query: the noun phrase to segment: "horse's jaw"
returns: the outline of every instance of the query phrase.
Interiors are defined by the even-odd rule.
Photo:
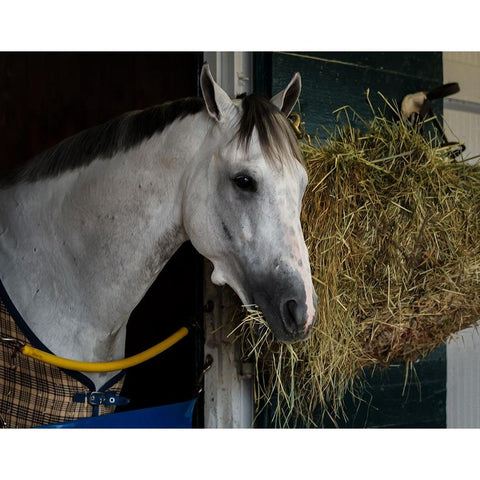
[[[244,275],[235,275],[215,265],[211,278],[213,284],[221,286],[228,285],[237,295],[244,306],[261,311],[274,336],[278,341],[289,344],[307,340],[310,336],[316,313],[317,297],[313,289],[308,289],[308,284],[297,272],[291,272],[287,274],[274,272],[270,274],[257,272],[245,276],[249,281],[240,280]]]

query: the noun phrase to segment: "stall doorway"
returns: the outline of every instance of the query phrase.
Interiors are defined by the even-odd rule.
[[[69,136],[126,112],[188,96],[195,96],[199,94],[198,79],[203,57],[201,53],[55,53],[51,52],[31,53],[0,53],[0,135],[2,146],[0,150],[0,175]],[[179,249],[134,311],[128,324],[127,355],[136,353],[165,338],[187,322],[197,325],[181,342],[160,356],[128,371],[123,392],[131,401],[128,410],[177,402],[191,399],[195,393],[203,356],[202,305],[203,260],[188,242]],[[203,426],[203,405],[198,405],[193,426]]]

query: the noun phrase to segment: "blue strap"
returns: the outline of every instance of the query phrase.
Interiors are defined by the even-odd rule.
[[[79,403],[87,403],[94,406],[103,405],[118,406],[122,405],[126,405],[131,401],[128,398],[117,395],[116,393],[107,391],[108,392],[99,392],[77,393],[73,396],[73,401]]]

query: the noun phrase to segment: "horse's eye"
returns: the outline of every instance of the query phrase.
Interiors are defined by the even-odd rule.
[[[255,180],[251,177],[247,175],[242,174],[235,177],[233,180],[237,187],[243,190],[248,191],[255,192],[257,188],[257,185]]]

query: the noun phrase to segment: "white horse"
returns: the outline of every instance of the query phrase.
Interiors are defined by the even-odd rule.
[[[302,340],[309,335],[315,315],[316,303],[307,251],[299,218],[307,177],[296,140],[287,119],[300,94],[300,76],[296,73],[287,88],[270,100],[254,95],[233,101],[215,82],[207,65],[201,72],[202,99],[190,98],[126,114],[103,125],[81,132],[34,158],[21,170],[0,181],[0,276],[5,290],[30,330],[56,355],[83,361],[107,361],[124,357],[126,326],[130,315],[166,263],[183,242],[190,240],[198,251],[213,263],[212,283],[230,285],[245,305],[258,304],[277,339],[286,342]],[[98,390],[117,373],[87,373]]]

